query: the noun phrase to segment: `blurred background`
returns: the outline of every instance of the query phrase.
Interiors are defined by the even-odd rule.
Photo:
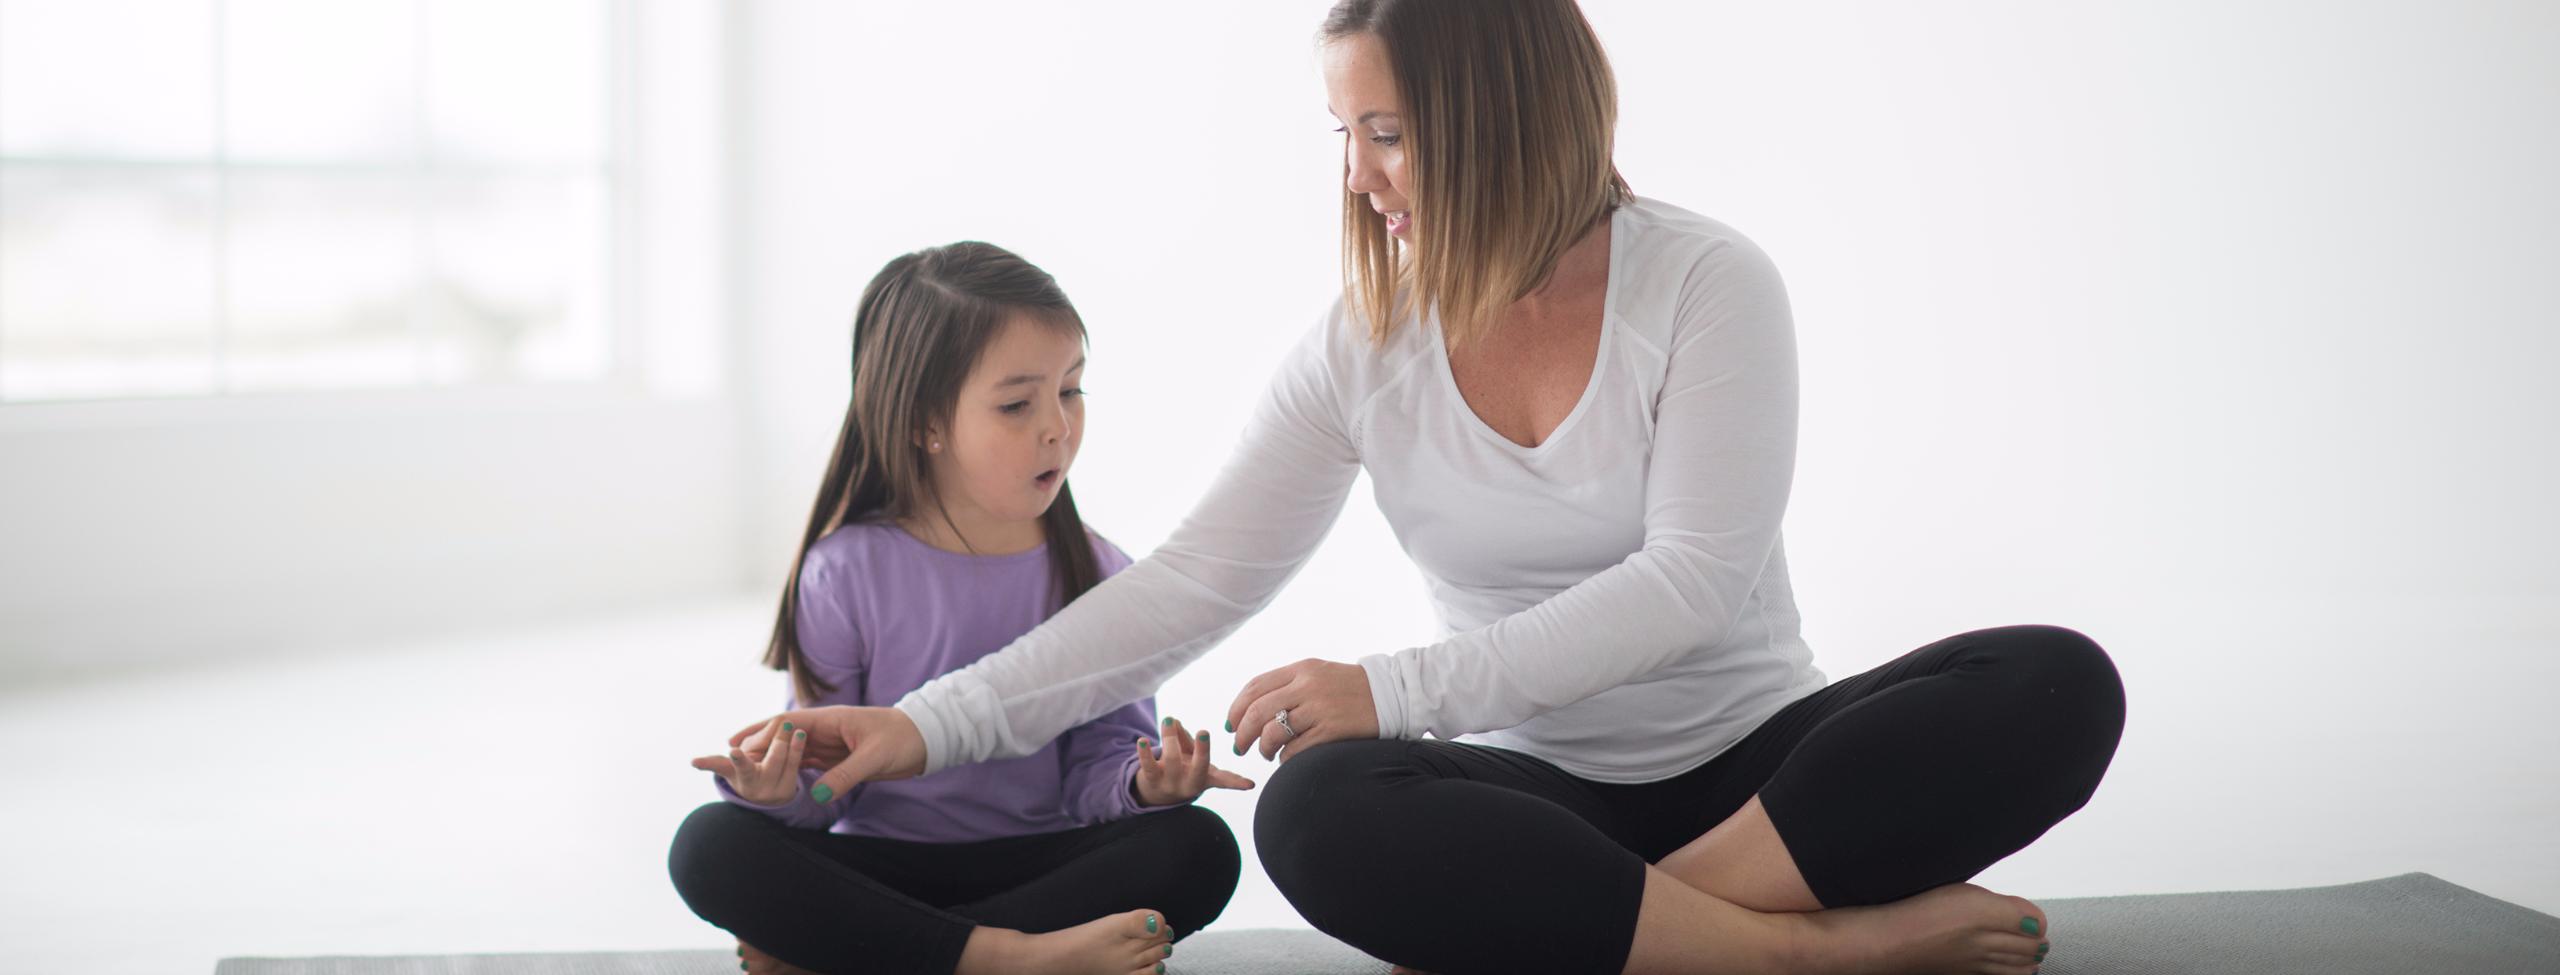
[[[1274,362],[1336,292],[1339,155],[1311,47],[1324,0],[1240,4],[613,0],[0,0],[0,745],[0,970],[201,971],[221,956],[721,947],[666,884],[664,843],[711,784],[684,764],[782,702],[784,679],[755,665],[846,394],[850,310],[864,281],[898,252],[969,237],[1007,245],[1055,274],[1092,326],[1088,442],[1072,476],[1086,520],[1135,554],[1161,542],[1213,474]],[[1787,538],[1810,643],[1836,679],[1958,630],[2020,621],[2071,624],[2110,646],[2128,685],[2132,716],[2109,780],[2087,809],[1976,881],[2030,898],[2344,883],[2415,870],[2560,914],[2560,726],[2544,699],[2560,675],[2560,277],[2560,5],[2514,2],[1585,3],[1620,81],[1619,165],[1638,192],[1724,220],[1759,242],[1787,276],[1802,351],[1804,428]],[[1164,712],[1211,726],[1251,675],[1308,656],[1347,660],[1434,637],[1421,586],[1361,484],[1319,556],[1275,606],[1160,692]],[[1247,854],[1246,880],[1220,926],[1302,926]],[[1252,794],[1207,798],[1250,843]]]

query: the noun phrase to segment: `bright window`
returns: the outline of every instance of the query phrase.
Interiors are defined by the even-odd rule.
[[[616,182],[625,170],[614,133],[624,4],[615,0],[0,0],[0,401],[213,395],[239,392],[575,381],[605,378],[615,363]]]

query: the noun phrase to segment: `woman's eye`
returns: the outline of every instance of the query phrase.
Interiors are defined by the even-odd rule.
[[[1393,147],[1399,144],[1401,135],[1389,134],[1380,134],[1372,137],[1372,142],[1382,147]]]
[[[1085,391],[1080,387],[1063,389],[1061,393],[1062,398],[1073,398],[1085,396]]]

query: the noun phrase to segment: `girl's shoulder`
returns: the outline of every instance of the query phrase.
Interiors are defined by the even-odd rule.
[[[1134,560],[1123,550],[1095,529],[1087,526],[1085,530],[1093,549],[1100,575],[1106,579],[1131,565]]]
[[[809,546],[801,564],[804,577],[814,574],[839,576],[864,570],[897,559],[907,544],[919,544],[893,523],[884,520],[847,522]]]

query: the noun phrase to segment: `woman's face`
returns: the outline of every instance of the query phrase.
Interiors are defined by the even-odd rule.
[[[1359,34],[1325,43],[1322,68],[1329,110],[1342,127],[1345,136],[1348,191],[1365,196],[1370,206],[1385,216],[1389,233],[1403,238],[1410,232],[1412,217],[1401,102],[1383,43],[1375,35]]]

